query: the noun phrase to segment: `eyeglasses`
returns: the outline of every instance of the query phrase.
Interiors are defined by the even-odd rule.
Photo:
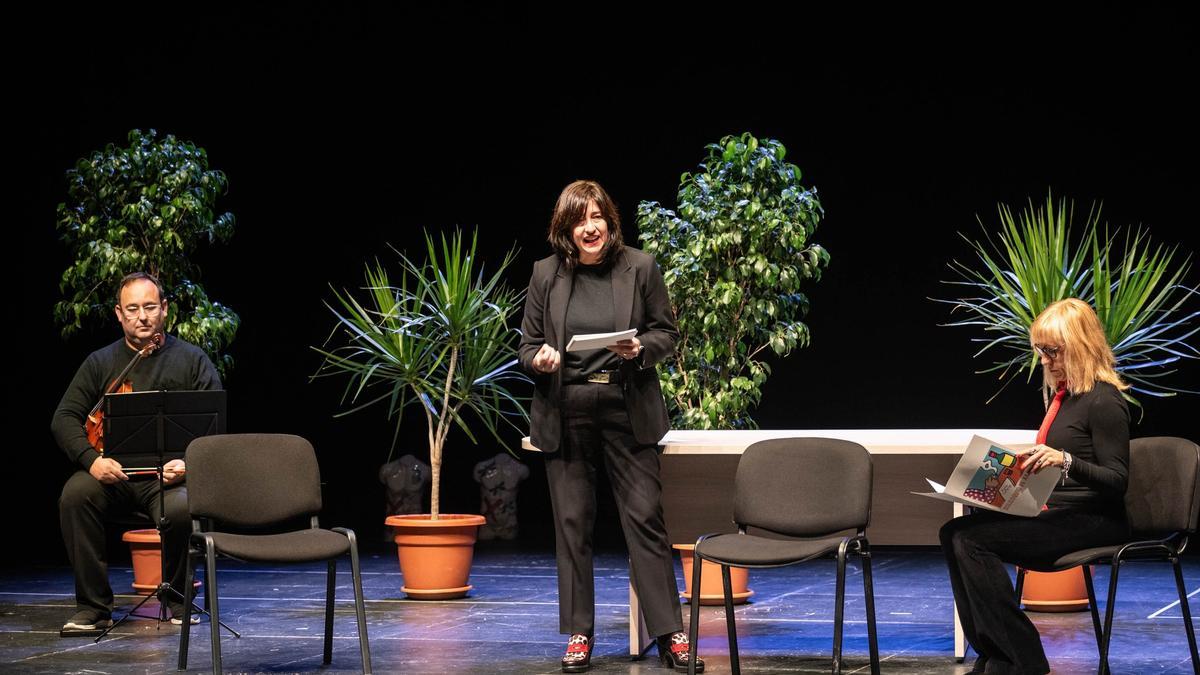
[[[134,319],[144,312],[147,317],[155,317],[161,310],[161,305],[149,303],[141,306],[131,305],[121,308],[124,315],[127,319]]]
[[[1055,361],[1060,355],[1063,348],[1062,346],[1054,346],[1054,347],[1036,344],[1032,347],[1038,355]]]

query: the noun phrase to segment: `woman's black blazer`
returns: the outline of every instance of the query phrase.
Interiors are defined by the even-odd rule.
[[[614,299],[614,332],[634,328],[644,348],[641,358],[622,362],[621,385],[636,441],[654,445],[667,433],[669,422],[655,366],[673,354],[679,335],[675,325],[672,306],[661,273],[651,255],[625,246],[613,261],[612,280]],[[544,342],[561,352],[565,351],[565,319],[573,281],[573,272],[556,253],[536,262],[526,295],[519,358],[522,368],[534,378],[535,386],[531,410],[531,443],[543,452],[558,451],[562,431],[561,408],[562,367],[550,375],[533,370],[532,360]]]

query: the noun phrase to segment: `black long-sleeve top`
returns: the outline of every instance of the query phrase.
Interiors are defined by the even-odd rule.
[[[89,443],[85,429],[86,418],[107,388],[136,353],[123,338],[90,354],[79,368],[54,413],[51,424],[51,431],[58,445],[72,462],[87,470],[100,455]],[[222,385],[215,367],[202,349],[168,334],[162,346],[145,358],[126,377],[132,381],[134,391],[173,390],[177,391],[220,390]]]
[[[575,335],[610,332],[614,324],[614,311],[611,273],[612,265],[607,262],[597,265],[578,264],[575,269],[571,294],[568,304],[565,324],[568,343]],[[593,350],[565,352],[562,356],[563,382],[568,383],[585,381],[588,375],[601,370],[612,370],[620,367],[620,358],[614,353],[604,348]]]
[[[1047,435],[1046,445],[1070,453],[1073,459],[1066,483],[1057,487],[1049,500],[1051,506],[1085,507],[1103,511],[1124,510],[1123,497],[1127,486],[1129,451],[1129,428],[1130,418],[1127,404],[1119,391],[1109,383],[1097,382],[1091,391],[1077,396],[1069,394],[1065,397]]]

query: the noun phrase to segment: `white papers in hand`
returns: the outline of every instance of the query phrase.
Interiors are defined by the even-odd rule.
[[[632,338],[636,335],[636,329],[607,333],[583,334],[574,336],[566,347],[566,351],[570,352],[600,349],[614,345],[620,341]]]

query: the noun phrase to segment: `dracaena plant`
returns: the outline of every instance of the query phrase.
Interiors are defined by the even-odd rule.
[[[526,420],[525,407],[510,389],[513,384],[530,381],[515,366],[517,333],[508,327],[508,320],[519,307],[523,295],[504,284],[502,275],[515,257],[513,249],[488,276],[476,254],[477,232],[467,245],[460,230],[448,239],[442,234],[440,244],[426,232],[426,260],[420,262],[401,254],[398,281],[393,281],[386,266],[377,261],[366,266],[364,286],[356,293],[333,289],[334,303],[326,303],[336,320],[334,330],[324,346],[313,348],[325,358],[315,377],[347,376],[342,402],[351,406],[337,415],[342,416],[382,403],[398,434],[404,410],[412,404],[420,408],[426,423],[431,471],[431,514],[437,520],[440,510],[440,476],[445,442],[451,427],[458,426],[474,444],[477,440],[469,420],[482,424],[500,444],[506,445],[498,433],[503,421],[521,430],[514,419]]]
[[[823,213],[814,188],[802,186],[800,168],[785,161],[786,149],[777,139],[757,139],[748,133],[706,146],[707,157],[697,172],[683,174],[677,196],[677,210],[669,210],[652,201],[639,203],[637,221],[643,248],[658,260],[674,306],[680,337],[674,361],[660,371],[660,381],[676,428],[701,429],[754,428],[750,410],[760,402],[762,387],[771,371],[766,355],[786,356],[792,349],[808,344],[809,329],[801,320],[809,305],[803,290],[818,280],[830,257],[826,250],[811,240]]]
[[[1186,281],[1191,268],[1191,254],[1181,254],[1178,247],[1153,242],[1144,229],[1124,230],[1101,227],[1099,207],[1093,207],[1078,230],[1073,228],[1073,203],[1048,195],[1042,207],[1032,203],[1016,214],[1008,205],[998,204],[999,229],[977,241],[966,238],[975,257],[971,264],[953,260],[949,265],[959,278],[947,283],[963,289],[964,297],[937,300],[954,306],[952,312],[964,312],[967,316],[946,325],[973,327],[982,334],[971,339],[981,345],[975,357],[989,357],[992,363],[978,372],[996,374],[1003,382],[999,390],[1024,373],[1028,382],[1037,371],[1038,361],[1029,348],[1029,328],[1036,316],[1050,304],[1072,296],[1094,306],[1116,358],[1116,368],[1138,394],[1157,397],[1196,392],[1168,383],[1182,361],[1200,358],[1195,342],[1200,312],[1191,308],[1200,292]],[[1127,396],[1135,405],[1141,405],[1135,396]]]
[[[233,359],[224,352],[235,337],[241,319],[232,309],[210,298],[198,280],[200,272],[191,257],[203,245],[227,241],[232,235],[235,221],[232,213],[218,213],[215,202],[228,188],[225,173],[210,167],[205,149],[167,134],[160,138],[154,129],[144,132],[135,129],[128,134],[128,146],[110,145],[79,160],[67,173],[67,200],[57,206],[57,228],[73,259],[61,276],[60,287],[65,298],[54,306],[54,316],[65,338],[83,328],[84,324],[112,320],[113,290],[124,275],[138,271],[150,272],[160,280],[171,302],[166,328],[205,350],[224,377],[228,374]]]

